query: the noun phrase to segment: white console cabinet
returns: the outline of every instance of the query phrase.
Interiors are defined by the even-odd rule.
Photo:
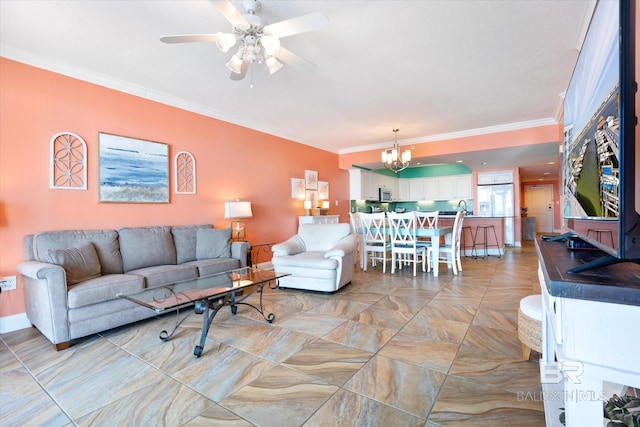
[[[317,215],[313,216],[299,216],[299,224],[320,224],[339,223],[339,215]]]
[[[567,427],[603,426],[603,403],[624,387],[640,388],[640,341],[638,337],[638,326],[640,322],[640,298],[637,287],[640,268],[629,263],[599,269],[599,274],[566,274],[567,270],[583,263],[590,254],[568,252],[562,242],[546,242],[536,241],[540,262],[539,277],[542,294],[542,358],[540,362],[541,378],[545,409],[546,425],[562,427],[558,417],[564,407]]]

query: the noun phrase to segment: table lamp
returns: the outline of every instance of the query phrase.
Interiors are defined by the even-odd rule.
[[[305,200],[304,203],[304,207],[306,211],[306,216],[310,216],[310,211],[312,207],[312,201],[308,200]]]
[[[320,214],[323,215],[327,215],[330,206],[330,202],[327,200],[326,200],[322,202],[322,206],[320,210]]]
[[[231,237],[233,241],[244,241],[246,238],[246,221],[240,219],[252,217],[251,202],[237,200],[235,201],[225,202],[225,214],[224,218],[226,219],[233,218],[230,224],[232,233]]]

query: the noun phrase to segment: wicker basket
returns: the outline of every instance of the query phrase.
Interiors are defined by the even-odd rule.
[[[541,353],[542,349],[541,337],[542,333],[542,322],[532,318],[523,313],[521,309],[518,309],[518,336],[520,341],[526,346],[531,349]]]

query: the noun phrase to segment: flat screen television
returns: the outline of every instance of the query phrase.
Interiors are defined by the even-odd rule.
[[[564,99],[564,126],[562,172],[562,207],[563,225],[568,231],[606,253],[603,257],[567,272],[578,273],[591,269],[626,261],[640,263],[640,198],[636,187],[640,185],[636,168],[636,71],[635,67],[637,0],[598,0]]]

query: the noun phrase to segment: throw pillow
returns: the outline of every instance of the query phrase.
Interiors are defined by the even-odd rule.
[[[231,256],[231,244],[230,246],[231,229],[205,229],[201,228],[197,230],[196,255],[197,260],[220,258],[227,258]]]
[[[48,256],[51,263],[62,266],[66,272],[67,284],[72,285],[90,279],[101,276],[101,267],[94,245],[89,242],[73,247],[62,249],[48,249]]]

